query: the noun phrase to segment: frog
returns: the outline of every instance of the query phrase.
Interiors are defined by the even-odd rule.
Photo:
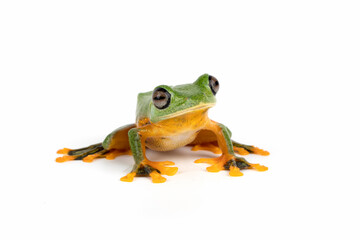
[[[163,175],[174,176],[178,170],[173,161],[150,161],[146,155],[146,151],[150,149],[154,151],[165,152],[188,146],[194,151],[209,151],[220,156],[209,158],[199,158],[194,163],[206,163],[211,165],[205,169],[210,172],[218,172],[222,170],[228,170],[230,176],[237,177],[243,175],[242,170],[249,169],[260,171],[267,171],[269,169],[265,166],[248,162],[242,155],[255,154],[266,156],[270,153],[252,145],[242,144],[232,139],[232,134],[228,127],[209,118],[208,113],[209,109],[215,106],[217,93],[220,87],[219,81],[213,75],[203,74],[192,83],[174,86],[162,85],[156,86],[153,91],[139,93],[137,98],[136,117],[136,122],[118,128],[106,136],[103,142],[77,149],[64,148],[56,151],[63,156],[56,158],[56,162],[63,162],[77,160],[85,162],[91,162],[95,159],[104,158],[111,160],[122,155],[133,155],[134,163],[132,170],[119,180],[126,182],[132,182],[135,177],[150,177],[153,183],[162,183],[167,180]]]

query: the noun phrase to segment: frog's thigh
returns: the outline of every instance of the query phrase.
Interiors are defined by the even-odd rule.
[[[200,130],[200,131],[194,141],[189,144],[188,145],[188,146],[192,146],[192,151],[196,151],[201,150],[210,151],[216,154],[221,154],[222,152],[219,147],[218,145],[217,138],[213,131],[207,130]]]
[[[136,127],[136,125],[134,124],[130,124],[123,126],[115,130],[106,137],[102,144],[104,148],[108,150],[108,152],[103,156],[110,160],[114,159],[118,156],[125,155],[132,155],[130,148],[128,133],[131,129]]]
[[[192,146],[192,151],[196,151],[201,150],[210,151],[216,154],[221,154],[221,151],[218,144],[216,135],[211,131],[209,130],[201,130],[198,134],[194,141],[187,146]],[[233,147],[235,152],[241,155],[247,155],[250,153],[262,155],[266,156],[270,153],[266,151],[251,145],[249,145],[241,144],[233,140],[232,139]],[[227,127],[223,126],[230,135],[231,137],[231,132]]]
[[[130,149],[128,133],[130,129],[134,128],[137,126],[134,124],[130,124],[121,127],[115,130],[106,137],[102,144],[105,149],[111,149],[126,150]]]
[[[63,154],[65,155],[56,159],[57,162],[63,162],[73,160],[82,160],[85,162],[92,162],[94,159],[99,158],[113,159],[118,156],[123,155],[131,155],[128,134],[129,130],[135,127],[135,124],[130,124],[119,128],[110,133],[105,139],[102,143],[92,145],[88,147],[77,149],[71,149],[65,148],[58,151],[59,154]]]

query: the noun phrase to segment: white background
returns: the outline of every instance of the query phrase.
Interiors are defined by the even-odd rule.
[[[0,239],[228,239],[359,239],[360,206],[359,186],[360,174],[359,151],[360,9],[358,1],[180,1],[176,3],[169,1],[4,1],[0,3],[1,154],[0,167]],[[107,134],[119,126],[134,122],[137,93],[151,90],[159,84],[175,85],[193,82],[202,73],[212,74],[220,80],[217,106],[209,111],[211,119],[228,125],[237,141],[258,146],[271,152],[270,157],[247,156],[248,161],[269,166],[268,172],[243,171],[244,177],[230,178],[228,172],[206,173],[207,164],[193,164],[195,159],[214,155],[203,151],[198,152],[182,149],[167,153],[148,152],[149,159],[174,161],[180,170],[163,184],[152,184],[149,178],[137,178],[131,183],[120,182],[120,178],[130,171],[133,163],[132,156],[120,157],[112,161],[101,159],[90,164],[81,162],[55,163],[56,151],[63,147],[81,147],[102,141]]]

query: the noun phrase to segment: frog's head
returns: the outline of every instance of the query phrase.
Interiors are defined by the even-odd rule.
[[[166,85],[161,85],[155,88],[152,94],[152,101],[150,107],[150,118],[151,122],[156,122],[172,118],[199,110],[203,109],[206,110],[214,106],[216,102],[215,96],[219,89],[219,83],[216,78],[207,74],[204,74],[197,79],[194,83],[190,84],[180,85],[171,87]]]

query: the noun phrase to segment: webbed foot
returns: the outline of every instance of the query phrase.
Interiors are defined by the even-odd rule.
[[[170,161],[156,162],[155,162],[144,159],[139,165],[134,167],[133,171],[128,174],[120,179],[121,181],[128,182],[132,182],[135,176],[150,176],[152,180],[153,183],[162,183],[166,181],[166,178],[162,177],[161,174],[171,176],[175,175],[179,168],[175,167],[167,167],[167,165],[174,165],[176,164]]]
[[[249,153],[267,156],[269,155],[269,152],[254,146],[249,145],[241,144],[235,141],[232,141],[233,145],[233,148],[236,153],[240,155],[248,155]],[[208,143],[203,143],[194,145],[191,150],[193,151],[197,151],[202,150],[213,152],[215,154],[221,154],[222,152],[217,143],[218,142],[210,142]]]
[[[234,177],[238,176],[242,176],[244,174],[239,170],[246,169],[253,169],[259,171],[265,171],[269,169],[265,166],[264,166],[257,164],[252,164],[246,161],[244,158],[231,155],[226,155],[224,154],[219,157],[215,158],[202,158],[195,161],[195,163],[208,163],[212,165],[208,167],[207,166],[207,171],[212,172],[218,172],[222,170],[229,170],[229,175]]]
[[[103,154],[103,158],[104,157],[109,160],[112,160],[119,156],[126,155],[132,155],[132,154],[131,150],[122,150],[112,149],[114,150],[109,150],[109,151]]]
[[[76,160],[82,160],[85,162],[92,162],[94,158],[98,158],[108,150],[105,150],[101,144],[100,142],[99,144],[95,144],[85,148],[77,149],[71,149],[67,148],[61,149],[56,152],[59,154],[63,154],[64,156],[56,158],[56,162],[62,162]]]
[[[218,144],[208,143],[201,143],[203,144],[198,144],[193,146],[191,150],[193,151],[197,151],[201,150],[210,151],[214,153],[215,154],[220,154],[222,153],[221,149],[216,145]]]
[[[92,162],[94,159],[99,158],[105,158],[111,160],[118,156],[123,155],[132,155],[130,150],[119,150],[115,149],[107,150],[104,149],[101,143],[93,145],[92,145],[88,147],[79,149],[74,149],[64,148],[57,151],[58,154],[63,154],[63,156],[56,159],[56,162],[62,162],[76,160],[81,160],[84,162]]]
[[[264,156],[268,156],[270,154],[269,152],[262,149],[258,148],[254,146],[249,145],[241,144],[235,141],[232,141],[233,145],[233,148],[235,152],[241,155],[248,155],[249,153],[256,154]]]

